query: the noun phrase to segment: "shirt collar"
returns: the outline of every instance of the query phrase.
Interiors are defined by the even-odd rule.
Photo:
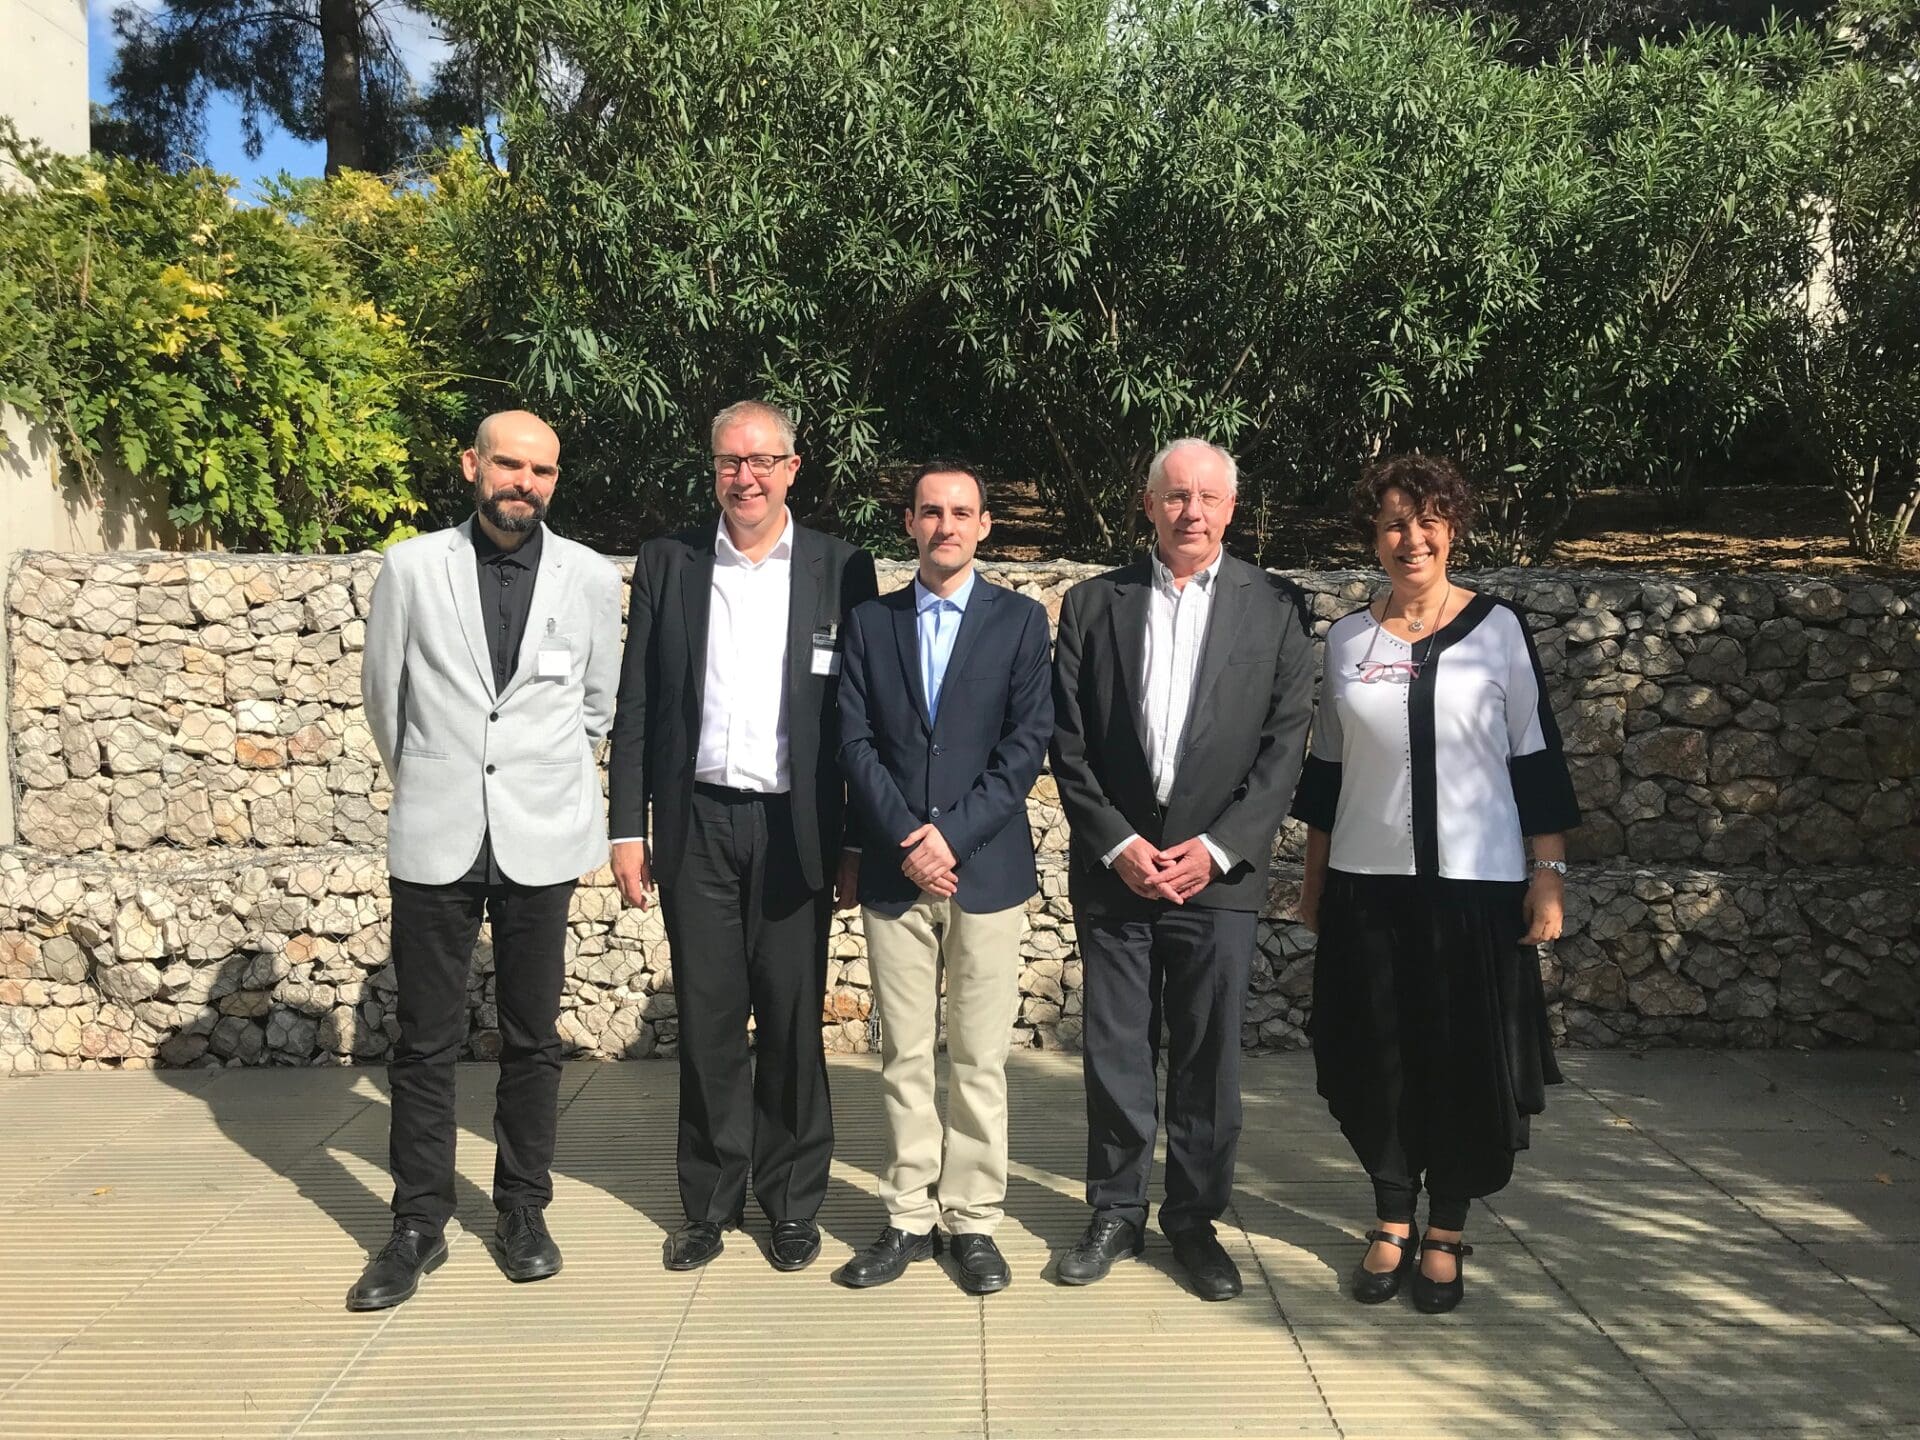
[[[913,582],[915,598],[916,614],[922,614],[944,603],[963,613],[966,609],[977,578],[977,571],[970,568],[967,576],[961,585],[952,595],[945,597],[936,596],[924,586],[917,574]]]
[[[510,551],[501,548],[476,520],[472,527],[473,544],[481,563],[498,564],[511,564],[528,569],[536,568],[540,556],[544,525],[536,525],[521,545]]]
[[[732,542],[723,515],[717,522],[716,562],[754,570],[776,559],[789,561],[792,555],[794,526],[790,508],[783,506],[783,527],[780,537],[762,560],[758,562],[750,561]]]
[[[1170,594],[1177,594],[1172,572],[1159,555],[1156,546],[1150,553],[1154,587]],[[1225,554],[1223,545],[1208,565],[1190,577],[1191,581],[1198,582],[1203,589],[1210,592]]]

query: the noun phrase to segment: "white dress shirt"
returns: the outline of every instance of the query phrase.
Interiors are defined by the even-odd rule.
[[[793,523],[788,510],[779,540],[758,563],[751,561],[731,542],[724,519],[718,522],[706,644],[704,691],[695,781],[770,794],[786,793],[791,786],[786,685]]]
[[[1206,567],[1192,575],[1183,586],[1176,586],[1173,574],[1156,553],[1151,556],[1152,586],[1145,626],[1140,717],[1142,745],[1155,782],[1156,799],[1163,807],[1172,795],[1222,558],[1222,549]],[[1233,868],[1238,858],[1204,834],[1199,837],[1223,873]],[[1139,836],[1130,835],[1102,858],[1108,867]]]

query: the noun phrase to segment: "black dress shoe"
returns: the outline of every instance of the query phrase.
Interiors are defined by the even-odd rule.
[[[1411,1296],[1416,1309],[1427,1314],[1441,1314],[1449,1312],[1458,1306],[1464,1294],[1464,1258],[1474,1252],[1471,1245],[1423,1237],[1421,1251],[1435,1251],[1455,1256],[1455,1276],[1449,1281],[1433,1281],[1416,1268],[1411,1278]]]
[[[874,1243],[850,1259],[842,1269],[838,1278],[848,1288],[868,1288],[890,1282],[898,1278],[911,1262],[931,1258],[938,1253],[939,1243],[936,1233],[915,1235],[887,1225]]]
[[[1174,1233],[1169,1236],[1176,1259],[1187,1272],[1191,1287],[1200,1298],[1209,1301],[1226,1301],[1242,1294],[1242,1281],[1237,1266],[1209,1228],[1195,1228]]]
[[[367,1265],[347,1296],[346,1307],[349,1311],[374,1311],[399,1305],[415,1294],[421,1276],[437,1268],[446,1258],[448,1250],[443,1234],[431,1233],[397,1224],[388,1242]]]
[[[991,1236],[983,1234],[963,1234],[951,1236],[949,1243],[961,1287],[970,1294],[987,1295],[1006,1289],[1011,1283],[1010,1269]]]
[[[710,1221],[690,1221],[666,1237],[663,1248],[663,1261],[665,1268],[671,1271],[689,1271],[705,1265],[721,1253],[724,1247],[722,1224]]]
[[[816,1259],[820,1250],[821,1236],[817,1223],[810,1219],[788,1219],[774,1222],[769,1252],[770,1262],[777,1271],[790,1272],[804,1269]]]
[[[501,1212],[496,1223],[496,1237],[502,1269],[510,1280],[521,1282],[540,1280],[558,1273],[563,1266],[560,1250],[547,1231],[542,1209],[531,1204]]]
[[[1116,1215],[1096,1214],[1075,1246],[1060,1258],[1056,1268],[1058,1279],[1066,1285],[1087,1285],[1105,1278],[1115,1260],[1123,1254],[1139,1255],[1144,1249],[1145,1242],[1141,1227]]]
[[[1417,1262],[1418,1245],[1412,1235],[1403,1236],[1379,1229],[1367,1231],[1368,1242],[1385,1242],[1399,1247],[1400,1257],[1394,1269],[1382,1273],[1366,1269],[1364,1255],[1353,1271],[1350,1282],[1350,1293],[1356,1301],[1365,1304],[1380,1304],[1394,1299]]]

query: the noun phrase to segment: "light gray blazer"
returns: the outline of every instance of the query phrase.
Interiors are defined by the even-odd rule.
[[[394,788],[387,835],[389,874],[421,885],[450,883],[468,872],[488,831],[500,870],[517,884],[540,885],[576,879],[606,861],[608,844],[603,793],[593,745],[610,727],[621,662],[621,580],[613,565],[590,549],[546,531],[519,663],[504,692],[495,693],[469,520],[460,526],[404,540],[388,550],[371,600],[362,665],[362,696],[368,723]],[[543,676],[539,656],[565,649],[565,675]]]

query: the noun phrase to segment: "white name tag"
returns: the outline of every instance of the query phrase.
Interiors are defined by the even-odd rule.
[[[841,653],[837,650],[821,646],[814,646],[811,652],[811,674],[823,676],[838,676],[841,672]]]
[[[544,680],[554,679],[563,680],[570,677],[572,658],[570,649],[563,646],[556,646],[549,643],[538,650],[536,658],[536,678]]]

